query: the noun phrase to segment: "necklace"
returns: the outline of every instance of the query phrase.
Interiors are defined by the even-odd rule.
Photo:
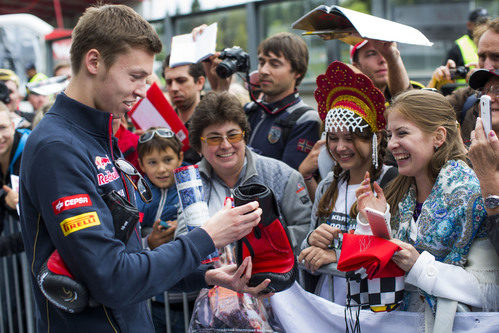
[[[346,230],[348,231],[348,206],[347,202],[348,198],[348,178],[346,181],[345,198],[345,213],[344,222]]]

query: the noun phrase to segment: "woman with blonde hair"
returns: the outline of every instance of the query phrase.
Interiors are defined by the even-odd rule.
[[[473,241],[487,237],[483,223],[486,214],[477,177],[473,171],[466,163],[466,150],[461,140],[459,127],[453,109],[443,96],[437,93],[421,90],[411,90],[398,95],[385,113],[387,119],[388,147],[397,162],[399,174],[389,185],[385,192],[375,183],[371,190],[368,173],[356,194],[360,211],[358,225],[369,228],[363,219],[364,209],[368,207],[385,213],[385,220],[390,221],[394,241],[401,249],[393,255],[393,261],[407,273],[405,283],[417,287],[417,291],[406,293],[404,309],[411,311],[436,310],[436,297],[452,300],[476,307],[484,307],[487,298],[475,275],[468,273],[464,268]]]

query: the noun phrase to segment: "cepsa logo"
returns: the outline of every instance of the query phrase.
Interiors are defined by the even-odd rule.
[[[108,164],[111,164],[111,160],[109,158],[107,154],[105,157],[97,156],[95,158],[95,163],[97,167],[97,169],[105,170]]]
[[[100,225],[100,221],[96,212],[90,212],[82,214],[63,220],[60,224],[64,237],[74,232],[93,226]]]
[[[80,207],[91,206],[92,204],[91,200],[88,194],[76,194],[78,195],[66,196],[54,201],[52,204],[53,210],[56,215],[63,211]]]

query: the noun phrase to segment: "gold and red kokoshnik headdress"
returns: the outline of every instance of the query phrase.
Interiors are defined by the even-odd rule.
[[[346,130],[351,131],[363,131],[369,126],[373,136],[373,163],[377,168],[377,137],[376,133],[385,128],[386,121],[383,115],[385,108],[385,99],[381,91],[375,87],[371,80],[364,74],[356,73],[345,64],[339,61],[335,61],[328,66],[326,73],[318,76],[316,80],[317,87],[314,93],[318,106],[319,117],[325,122],[325,132]],[[362,124],[362,118],[367,124]]]

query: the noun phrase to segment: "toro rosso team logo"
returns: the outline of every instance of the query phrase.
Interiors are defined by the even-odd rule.
[[[97,156],[95,158],[95,163],[97,167],[97,169],[105,170],[108,164],[111,164],[111,160],[109,158],[107,154],[105,157]]]

